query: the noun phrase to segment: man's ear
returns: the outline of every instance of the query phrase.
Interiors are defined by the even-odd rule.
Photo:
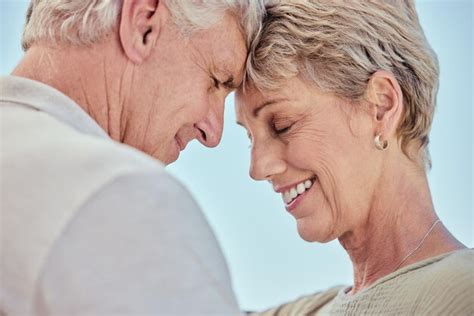
[[[372,74],[367,86],[366,97],[370,104],[370,112],[372,115],[376,129],[375,134],[383,134],[385,139],[395,134],[397,128],[403,112],[403,94],[397,80],[394,75],[386,71],[380,70]]]
[[[121,43],[126,56],[135,64],[140,64],[146,60],[150,55],[157,39],[162,25],[158,11],[158,7],[162,5],[159,0],[123,0],[119,32]]]

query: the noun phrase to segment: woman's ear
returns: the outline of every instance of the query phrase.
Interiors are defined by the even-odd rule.
[[[161,25],[158,7],[162,5],[159,0],[123,0],[119,32],[121,43],[126,56],[135,64],[141,64],[150,56],[159,34]]]
[[[371,106],[371,112],[376,128],[375,134],[383,134],[385,139],[395,134],[403,112],[403,94],[397,80],[390,72],[379,70],[373,74],[369,80],[367,87],[366,96]]]

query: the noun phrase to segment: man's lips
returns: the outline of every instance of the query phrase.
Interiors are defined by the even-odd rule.
[[[177,143],[179,148],[180,148],[180,151],[183,151],[185,148],[187,144],[187,142],[183,142],[179,137],[179,136],[176,135],[175,137],[176,143]]]

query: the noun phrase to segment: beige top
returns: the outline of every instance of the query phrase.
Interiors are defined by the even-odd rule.
[[[255,315],[271,316],[276,315],[366,315],[474,315],[474,249],[464,249],[427,259],[402,268],[380,279],[369,287],[354,295],[346,294],[351,287],[335,287],[326,291],[303,297],[291,302]]]
[[[0,78],[0,121],[1,125],[0,180],[0,315],[176,315],[220,315],[239,314],[239,309],[232,291],[228,270],[216,240],[201,211],[189,193],[176,179],[166,172],[162,164],[139,151],[110,139],[97,123],[69,98],[53,88],[35,81],[9,76]]]

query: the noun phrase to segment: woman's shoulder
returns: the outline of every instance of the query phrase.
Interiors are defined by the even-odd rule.
[[[454,286],[459,289],[466,287],[473,287],[474,285],[472,281],[473,273],[474,253],[473,249],[466,248],[454,251],[418,262],[399,270],[383,279],[380,285],[386,285],[391,288],[392,283],[411,288],[413,287],[421,288],[425,290],[429,289],[437,289],[437,291],[442,292],[448,287]]]
[[[428,266],[430,270],[431,274],[438,276],[441,279],[450,279],[452,283],[455,280],[459,281],[463,281],[472,283],[474,256],[474,249],[467,248],[463,249],[454,251],[447,255],[442,259]]]
[[[474,249],[461,249],[446,255],[442,259],[427,265],[420,269],[420,273],[408,274],[403,287],[406,292],[410,292],[417,297],[417,311],[429,311],[438,314],[443,311],[453,315],[459,315],[473,312],[474,300],[472,294],[474,291],[474,264]]]
[[[263,316],[282,315],[308,315],[313,313],[335,297],[340,290],[345,287],[341,286],[336,286],[328,289],[324,291],[319,292],[309,295],[303,296],[295,300],[278,306],[262,312],[255,313],[249,314],[254,316],[258,315]]]
[[[474,249],[472,248],[466,248],[460,250],[454,251],[447,256],[444,260],[444,261],[451,262],[455,262],[464,266],[465,265],[469,265],[472,269],[472,263],[474,259]]]

